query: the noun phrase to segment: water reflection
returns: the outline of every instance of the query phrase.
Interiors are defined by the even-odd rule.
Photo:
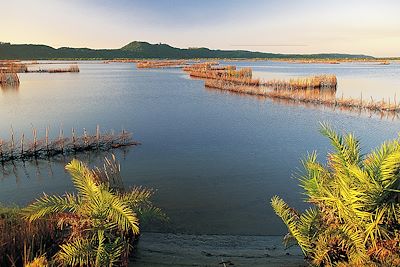
[[[112,153],[117,153],[120,161],[124,162],[131,148],[125,147],[116,149],[109,152],[101,151],[89,151],[82,153],[78,153],[74,155],[60,155],[46,159],[38,159],[14,161],[0,163],[1,180],[10,179],[15,181],[15,184],[20,185],[26,181],[43,181],[50,180],[60,173],[60,169],[62,170],[66,164],[67,164],[73,159],[77,159],[91,166],[99,166],[103,164],[104,158],[110,157]]]
[[[15,85],[2,85],[4,84],[0,85],[0,88],[3,94],[7,95],[8,94],[15,94],[19,92],[19,84]]]

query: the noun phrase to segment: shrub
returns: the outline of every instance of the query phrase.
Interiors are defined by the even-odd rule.
[[[271,204],[276,213],[288,227],[289,233],[285,240],[288,244],[291,240],[296,241],[312,265],[319,266],[400,266],[400,139],[386,142],[379,148],[366,155],[361,154],[360,143],[353,134],[339,135],[327,125],[322,123],[321,133],[329,139],[334,149],[328,156],[326,165],[319,163],[315,152],[309,155],[303,162],[305,171],[299,178],[306,195],[306,201],[313,206],[301,214],[287,205],[283,200],[276,196],[272,197]]]

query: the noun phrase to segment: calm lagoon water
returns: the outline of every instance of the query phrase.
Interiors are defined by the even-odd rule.
[[[346,112],[327,108],[290,105],[269,100],[205,89],[202,81],[189,79],[180,69],[146,70],[137,70],[134,64],[90,62],[79,62],[80,74],[62,73],[58,74],[38,73],[20,74],[20,89],[1,89],[0,94],[0,137],[8,140],[11,124],[18,137],[23,132],[29,135],[32,126],[38,128],[43,136],[46,125],[50,125],[52,135],[56,135],[61,124],[66,133],[72,128],[94,130],[98,123],[104,130],[124,128],[134,133],[134,138],[141,142],[141,146],[114,151],[121,164],[122,172],[126,186],[141,185],[156,188],[155,202],[169,214],[171,222],[160,230],[172,232],[204,234],[265,235],[285,234],[285,228],[269,206],[269,199],[275,194],[279,195],[296,208],[303,209],[307,206],[302,203],[303,195],[293,174],[301,170],[300,158],[316,149],[322,162],[329,148],[329,142],[318,133],[319,122],[329,122],[340,131],[353,131],[360,137],[365,153],[385,140],[395,138],[400,129],[400,121],[397,117]],[[356,97],[362,93],[366,98],[371,96],[375,99],[400,95],[400,64],[382,65],[348,63],[339,65],[295,64],[268,62],[243,62],[233,62],[241,67],[252,66],[256,76],[267,78],[282,78],[322,73],[332,73],[337,75],[339,84],[337,94]],[[26,204],[43,193],[62,193],[73,189],[69,176],[62,167],[71,158],[60,158],[55,160],[9,164],[0,167],[0,202]],[[78,156],[91,165],[100,163],[104,154],[91,153]]]

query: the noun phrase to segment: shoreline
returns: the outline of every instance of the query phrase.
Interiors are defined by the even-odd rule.
[[[283,236],[244,236],[222,235],[199,235],[143,232],[141,235],[132,260],[130,266],[146,267],[177,266],[275,266],[299,267],[308,266],[299,247],[295,246],[285,249],[283,243]]]

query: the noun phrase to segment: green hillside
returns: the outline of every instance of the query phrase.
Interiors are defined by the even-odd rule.
[[[206,48],[194,48],[184,49],[178,48],[165,44],[152,44],[145,42],[134,41],[126,45],[119,49],[99,49],[62,47],[57,49],[46,45],[20,44],[0,43],[0,59],[19,59],[23,60],[32,59],[98,59],[132,58],[154,58],[171,59],[210,58],[315,58],[319,59],[330,58],[372,58],[374,57],[363,55],[339,54],[280,54],[257,52],[242,50],[213,50]]]

